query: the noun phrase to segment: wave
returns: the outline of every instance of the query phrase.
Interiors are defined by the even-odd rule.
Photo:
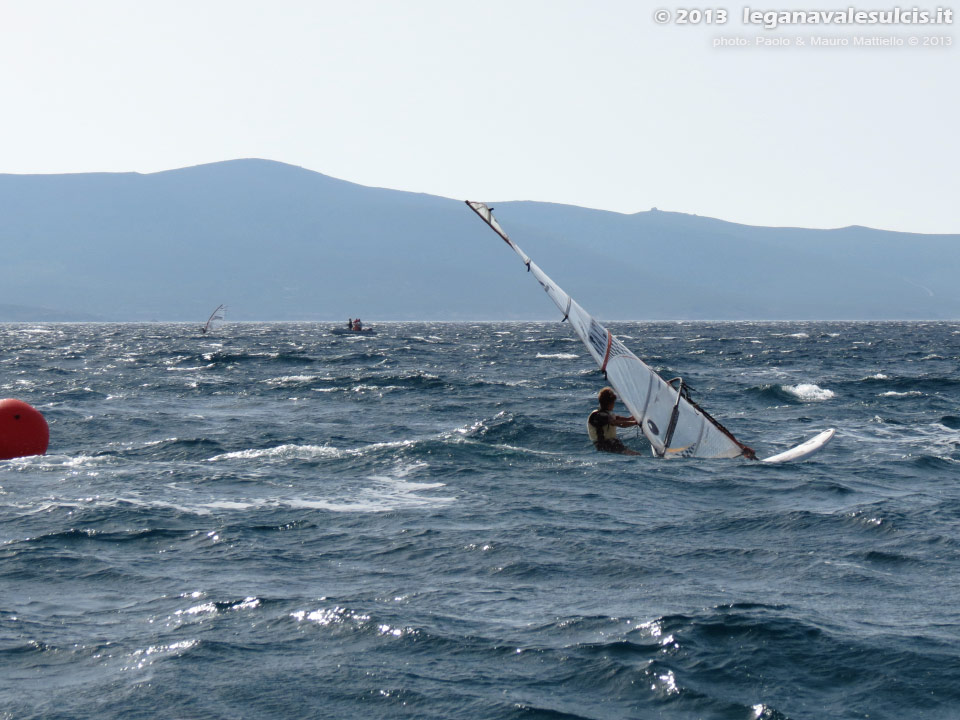
[[[166,368],[168,372],[197,372],[211,369],[215,367],[215,363],[209,363],[205,365],[192,365],[172,367]]]
[[[223,449],[222,444],[216,440],[200,437],[189,438],[171,437],[150,441],[137,445],[127,444],[118,448],[114,447],[94,452],[93,457],[111,457],[122,458],[126,460],[141,459],[156,461],[191,460],[202,460]]]
[[[960,387],[960,377],[898,375],[892,373],[879,373],[861,378],[855,381],[840,381],[839,385],[844,391],[845,395],[856,396],[867,391],[880,398],[924,397],[932,398],[935,403],[938,397],[946,398]]]
[[[289,375],[263,380],[262,382],[268,385],[279,386],[277,385],[288,386],[308,385],[320,380],[328,381],[333,378],[315,375],[300,375]]]
[[[786,385],[781,387],[785,392],[805,402],[814,401],[822,401],[831,399],[835,397],[835,393],[831,390],[823,388],[815,384],[809,383],[803,383],[796,385]]]
[[[202,360],[213,365],[224,365],[253,362],[258,363],[314,364],[317,360],[306,353],[290,352],[232,352],[219,350],[201,355]]]
[[[952,457],[948,455],[940,454],[926,454],[912,457],[911,464],[916,468],[930,471],[935,473],[944,472],[956,472],[957,466],[960,465],[960,457]]]
[[[279,446],[268,448],[254,448],[219,454],[208,458],[207,462],[218,462],[228,460],[280,459],[284,460],[291,459],[311,460],[321,458],[342,457],[346,451],[327,445],[306,445],[284,444]]]
[[[580,628],[578,619],[524,629],[487,626],[483,633],[461,631],[462,623],[438,617],[425,623],[406,623],[387,607],[324,598],[318,603],[294,608],[271,622],[271,631],[280,637],[319,638],[354,647],[366,647],[368,652],[412,657],[427,656],[430,662],[407,661],[404,677],[416,676],[420,685],[439,683],[422,709],[408,707],[405,700],[403,714],[412,711],[423,717],[524,717],[565,720],[597,717],[597,699],[603,698],[605,717],[633,717],[661,715],[734,717],[774,719],[785,718],[769,705],[745,704],[727,697],[720,687],[696,687],[707,683],[708,669],[689,671],[676,661],[680,649],[671,635],[653,635],[651,628],[613,618],[599,618],[589,623],[602,628],[599,635]],[[468,685],[470,710],[464,714],[464,693],[447,690],[451,679],[467,678],[482,671],[487,681]],[[394,693],[392,689],[377,693],[386,703]],[[511,688],[505,701],[503,687]]]
[[[821,535],[833,533],[863,536],[867,538],[876,537],[878,533],[885,535],[893,531],[894,521],[900,519],[893,512],[876,509],[855,509],[847,512],[800,510],[743,514],[727,514],[713,518],[706,518],[699,523],[703,531],[757,533],[761,538],[770,534],[777,536],[794,533],[811,533]],[[840,497],[845,497],[850,493],[840,493]]]
[[[795,385],[768,385],[753,389],[760,391],[761,395],[777,400],[785,400],[793,402],[822,402],[832,399],[837,395],[834,391],[812,383],[800,383]]]
[[[855,632],[838,633],[803,617],[788,607],[745,604],[732,604],[694,615],[670,615],[657,619],[662,632],[671,636],[678,646],[667,662],[682,679],[681,687],[708,693],[712,690],[741,688],[739,695],[750,692],[751,680],[742,671],[744,665],[783,677],[788,671],[794,692],[813,693],[824,716],[836,716],[840,709],[860,708],[869,715],[869,708],[883,707],[892,702],[895,707],[926,706],[923,688],[905,688],[897,681],[900,674],[915,672],[921,667],[932,670],[956,652],[944,643],[923,639],[918,643],[899,641],[874,632],[860,636]],[[780,694],[780,702],[773,701],[789,714],[790,706],[799,702],[795,693]],[[960,673],[955,663],[949,673],[952,677],[936,684],[943,689],[960,680]],[[842,675],[846,680],[839,687],[833,680]],[[955,689],[948,693],[954,701],[960,693]],[[952,701],[940,697],[941,704]]]
[[[252,325],[219,350],[149,328],[151,348],[105,340],[85,354],[52,348],[28,362],[54,367],[69,353],[69,376],[16,370],[38,381],[32,394],[51,420],[51,455],[0,462],[0,556],[8,639],[0,658],[11,679],[35,678],[0,695],[0,717],[106,717],[163,707],[175,716],[523,718],[669,717],[673,718],[948,717],[960,703],[960,662],[947,605],[960,545],[953,522],[960,510],[953,487],[960,461],[959,384],[945,361],[918,361],[930,352],[956,356],[950,333],[901,339],[899,330],[844,329],[842,341],[773,338],[769,329],[670,325],[633,334],[659,367],[693,365],[705,406],[738,435],[758,437],[777,413],[790,420],[766,440],[789,445],[823,422],[843,428],[843,452],[770,471],[746,462],[671,462],[597,455],[582,426],[602,377],[564,326],[544,325],[534,343],[517,326],[415,328],[396,356],[383,333],[365,354],[313,337],[311,328],[276,325],[255,337]],[[820,326],[782,324],[775,331],[822,337]],[[83,387],[110,393],[57,400],[56,391]],[[890,336],[891,341],[850,352],[851,341]],[[514,331],[498,345],[489,329]]]
[[[543,418],[505,411],[501,411],[492,418],[482,418],[442,434],[440,438],[451,438],[462,441],[471,441],[487,448],[495,454],[498,449],[502,452],[554,456],[558,450],[566,453],[573,443],[579,442],[584,448],[590,447],[585,433],[570,433],[559,430]]]
[[[537,353],[536,358],[541,359],[552,359],[571,360],[579,358],[580,356],[576,354],[570,353],[554,353],[550,354],[546,353]]]

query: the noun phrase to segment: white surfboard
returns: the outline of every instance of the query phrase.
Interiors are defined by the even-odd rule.
[[[835,429],[831,428],[820,433],[808,440],[794,447],[775,455],[761,460],[761,462],[771,464],[776,464],[788,462],[804,458],[818,451],[822,448],[831,440],[835,433]]]

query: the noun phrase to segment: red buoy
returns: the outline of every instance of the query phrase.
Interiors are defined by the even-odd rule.
[[[49,427],[43,415],[27,403],[14,399],[2,399],[0,403],[0,460],[33,455],[45,455],[49,442]]]

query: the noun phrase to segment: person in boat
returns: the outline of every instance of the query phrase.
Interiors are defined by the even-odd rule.
[[[354,322],[352,318],[350,318],[349,320],[348,318],[347,329],[352,330],[353,328],[353,324]]]
[[[353,330],[358,332],[362,331],[362,321],[358,318],[354,320],[353,329]]]
[[[598,451],[632,455],[642,454],[626,447],[617,437],[617,428],[637,426],[638,422],[631,416],[627,417],[616,415],[613,411],[617,397],[612,387],[606,387],[598,392],[599,408],[594,410],[588,418],[587,426],[589,437]]]

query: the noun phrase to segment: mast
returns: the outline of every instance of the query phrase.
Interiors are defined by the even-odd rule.
[[[514,250],[578,335],[624,404],[638,421],[656,456],[661,457],[699,457],[710,458],[755,457],[754,452],[688,397],[682,380],[678,378],[668,383],[634,354],[606,328],[586,311],[541,270],[519,246],[511,240],[493,215],[492,209],[482,203],[466,201],[467,205]]]
[[[223,313],[226,309],[225,305],[221,303],[211,314],[201,332],[205,334],[211,330],[215,321],[222,321],[224,318]]]

